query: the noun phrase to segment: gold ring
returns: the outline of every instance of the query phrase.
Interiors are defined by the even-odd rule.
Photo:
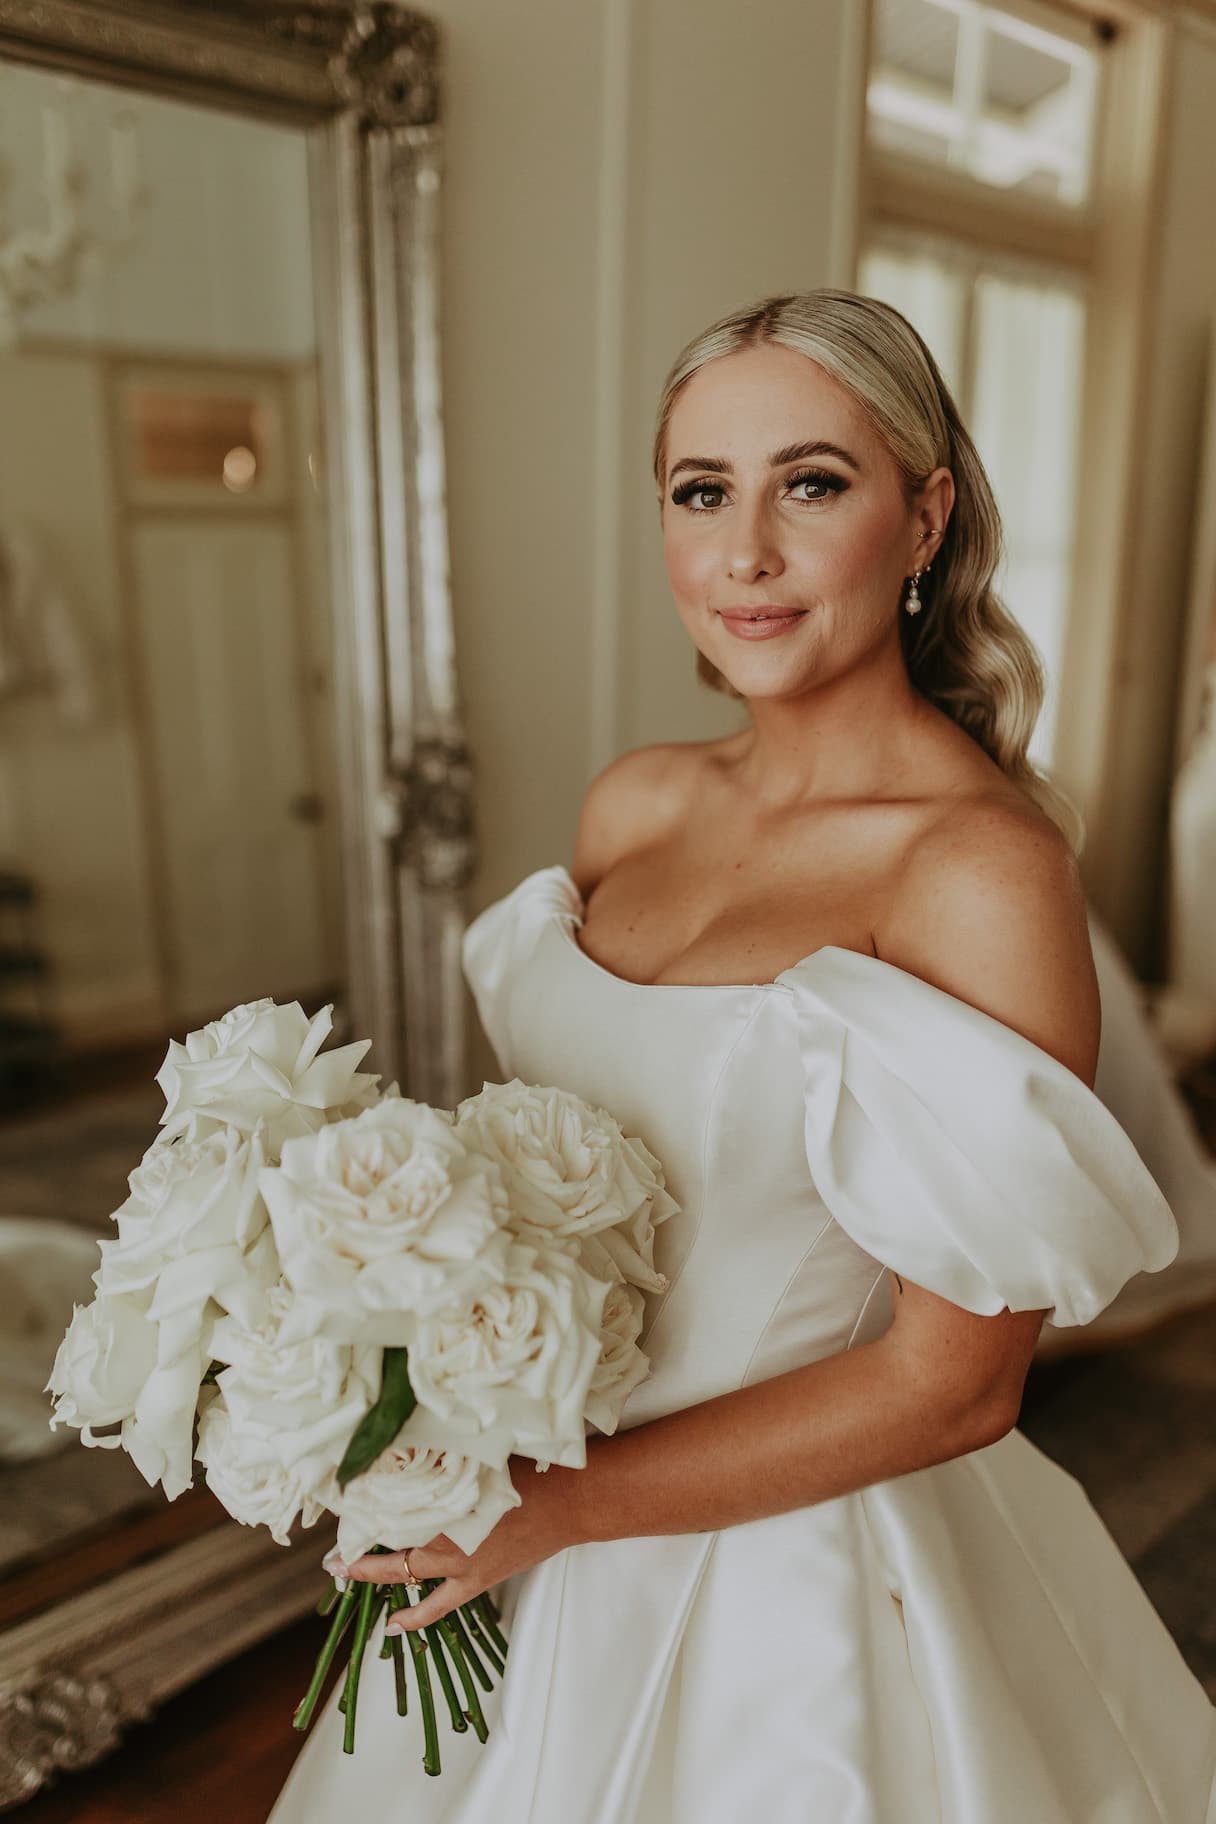
[[[410,1548],[402,1550],[402,1558],[405,1575],[402,1581],[406,1587],[417,1588],[421,1586],[422,1580],[413,1573],[409,1563],[409,1550],[414,1548]]]

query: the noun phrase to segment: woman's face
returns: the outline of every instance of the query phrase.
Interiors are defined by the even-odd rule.
[[[935,555],[942,537],[919,538],[930,525],[943,532],[954,495],[949,470],[937,469],[910,510],[894,460],[848,391],[813,360],[781,345],[765,343],[708,362],[683,386],[669,420],[661,501],[665,557],[679,614],[693,642],[732,684],[747,697],[780,697],[838,678],[897,636],[906,578]],[[760,608],[793,611],[792,617],[748,622],[743,616]]]

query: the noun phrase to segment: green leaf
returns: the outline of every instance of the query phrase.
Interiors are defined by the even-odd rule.
[[[337,1471],[338,1484],[343,1489],[351,1479],[367,1470],[383,1450],[391,1444],[418,1402],[409,1378],[407,1347],[401,1346],[384,1348],[381,1390],[377,1400],[355,1429]]]

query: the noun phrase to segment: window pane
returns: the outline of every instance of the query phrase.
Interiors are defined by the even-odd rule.
[[[940,164],[947,162],[952,135],[958,130],[953,98],[958,32],[958,15],[928,0],[876,0],[872,61],[868,91],[868,130],[871,141],[887,150]]]
[[[901,248],[885,239],[866,248],[859,263],[858,290],[894,306],[913,324],[928,345],[956,402],[963,405],[963,326],[967,277],[951,268],[947,256]]]
[[[993,486],[1005,526],[1006,555],[996,577],[997,591],[1040,649],[1048,675],[1047,697],[1030,749],[1040,764],[1050,762],[1058,710],[1058,679],[1069,601],[1085,320],[1083,294],[1062,280],[1036,281],[987,272],[977,278],[974,307],[976,356],[969,427]]]
[[[1099,53],[1097,47],[1033,26],[1000,9],[956,0],[876,0],[872,64],[867,98],[869,138],[874,145],[924,161],[951,166],[994,186],[1047,196],[1074,206],[1084,203],[1088,193]]]
[[[1088,192],[1097,63],[1094,53],[1073,45],[1053,45],[1046,35],[997,16],[987,34],[985,62],[986,95],[972,169],[980,176],[1005,187],[1047,195],[1075,204],[1084,201]]]
[[[1058,679],[1069,607],[1085,324],[1084,288],[1064,275],[1022,267],[997,267],[978,250],[934,240],[915,253],[888,229],[866,247],[859,266],[858,290],[892,304],[910,320],[927,342],[974,440],[990,479],[1004,524],[1005,554],[994,581],[998,593],[1040,650],[1047,674],[1047,695],[1029,750],[1040,764],[1050,764],[1058,710]],[[964,326],[970,297],[973,358],[967,372]]]

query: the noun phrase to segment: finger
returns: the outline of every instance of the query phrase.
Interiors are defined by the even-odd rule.
[[[407,1578],[401,1550],[388,1553],[369,1552],[356,1559],[347,1567],[339,1560],[331,1562],[334,1573],[358,1581],[367,1581],[384,1584],[406,1582]],[[410,1553],[410,1569],[416,1577],[424,1575],[417,1562],[417,1548],[408,1548]]]
[[[433,1623],[449,1614],[469,1597],[454,1588],[454,1579],[444,1579],[427,1597],[409,1607],[395,1611],[386,1624],[386,1632],[390,1634],[415,1630]]]

